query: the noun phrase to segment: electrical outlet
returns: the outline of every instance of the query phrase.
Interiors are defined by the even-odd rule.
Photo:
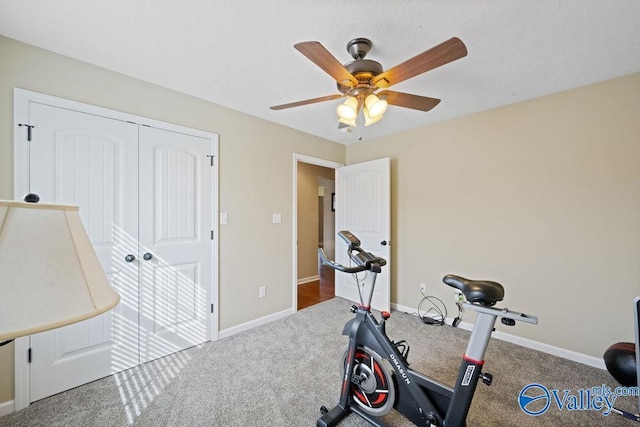
[[[420,283],[419,288],[421,293],[426,293],[426,283]]]
[[[266,286],[261,286],[259,289],[259,297],[262,298],[266,296]]]

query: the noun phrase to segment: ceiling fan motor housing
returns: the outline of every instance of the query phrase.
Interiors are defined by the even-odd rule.
[[[347,45],[347,50],[354,60],[364,59],[367,54],[370,50],[372,46],[372,42],[366,38],[355,38],[350,41]]]
[[[357,96],[358,93],[365,92],[371,93],[377,88],[370,83],[372,79],[383,71],[382,66],[379,62],[368,59],[355,59],[355,60],[343,65],[358,81],[357,86],[347,86],[338,82],[337,85],[340,92],[353,96]],[[365,40],[370,43],[367,39],[354,39],[347,45],[347,49],[351,48],[353,42],[357,40]],[[366,51],[362,56],[366,55]],[[353,53],[352,56],[357,57]],[[368,45],[370,48],[371,44]]]
[[[370,50],[372,46],[372,42],[368,39],[364,38],[356,38],[347,43],[347,51],[355,60],[344,65],[345,69],[354,76],[358,80],[358,84],[355,86],[344,85],[337,81],[338,90],[342,93],[357,97],[362,94],[367,95],[378,89],[371,84],[371,80],[377,75],[383,72],[381,64],[376,61],[364,59],[367,54]]]
[[[380,63],[372,60],[360,59],[344,64],[344,67],[358,80],[358,84],[353,87],[341,84],[339,81],[337,84],[338,90],[344,94],[355,91],[359,89],[361,90],[366,88],[372,90],[378,89],[370,83],[374,77],[383,72],[383,69]]]

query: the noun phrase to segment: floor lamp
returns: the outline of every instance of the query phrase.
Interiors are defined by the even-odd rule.
[[[96,316],[113,308],[118,304],[120,297],[109,284],[79,216],[78,207],[74,206],[42,204],[0,200],[0,347],[16,338],[60,327]]]

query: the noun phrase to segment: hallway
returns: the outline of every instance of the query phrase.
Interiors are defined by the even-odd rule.
[[[298,286],[298,310],[305,308],[330,299],[334,298],[335,294],[335,284],[334,279],[336,271],[324,265],[319,268],[320,272],[319,276],[319,280],[299,285]]]

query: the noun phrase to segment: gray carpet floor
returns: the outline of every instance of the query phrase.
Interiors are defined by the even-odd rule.
[[[348,309],[350,302],[336,298],[300,311],[296,314],[215,342],[204,344],[36,402],[25,409],[1,418],[1,426],[314,426],[321,406],[333,407],[338,401],[340,381],[340,358],[347,339],[341,335],[343,324],[353,316]],[[485,371],[495,375],[492,386],[479,384],[467,422],[468,426],[535,426],[638,425],[615,415],[603,416],[602,411],[558,409],[554,404],[542,415],[535,417],[525,414],[518,405],[518,396],[523,387],[531,383],[543,384],[550,389],[577,391],[606,384],[615,388],[617,384],[607,372],[492,338],[486,357]],[[387,333],[393,340],[406,339],[411,345],[409,360],[411,367],[446,384],[454,383],[469,332],[447,326],[429,326],[422,324],[417,316],[394,311],[387,325]],[[631,412],[637,409],[637,397],[619,397],[616,405]],[[412,425],[392,411],[385,418],[394,425]],[[340,426],[363,426],[368,424],[352,414]]]

